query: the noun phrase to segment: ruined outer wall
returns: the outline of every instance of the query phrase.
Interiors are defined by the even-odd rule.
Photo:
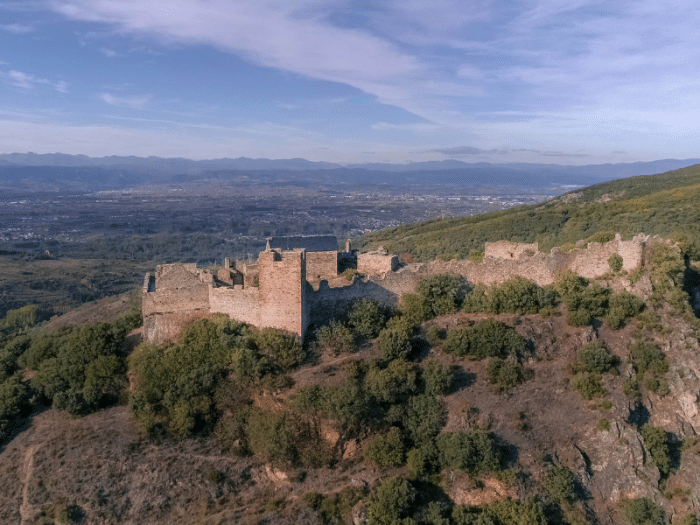
[[[260,327],[271,327],[289,331],[303,336],[308,325],[308,309],[306,293],[306,252],[301,250],[278,252],[271,250],[261,252],[258,259],[259,277]]]
[[[613,241],[603,244],[591,242],[586,249],[579,249],[572,251],[570,269],[584,277],[591,278],[599,276],[610,271],[608,260],[614,253],[623,257],[623,270],[632,271],[643,263],[644,249],[646,236],[638,236],[630,241],[622,241],[618,233]]]
[[[492,257],[504,259],[513,259],[518,260],[525,256],[531,256],[539,253],[538,244],[537,242],[530,244],[513,242],[504,240],[496,242],[485,242],[484,257]]]
[[[306,277],[308,281],[316,281],[332,279],[338,275],[338,255],[336,251],[326,251],[322,252],[307,252],[306,257]]]
[[[197,283],[196,285],[175,289],[158,290],[153,292],[146,292],[142,294],[142,310],[144,322],[144,338],[148,341],[158,344],[168,341],[174,340],[185,327],[194,320],[206,317],[209,313],[209,286],[204,283]]]
[[[357,272],[367,275],[380,275],[385,273],[395,271],[398,267],[398,257],[395,255],[388,255],[376,253],[359,253],[357,256]]]
[[[259,289],[254,287],[245,289],[240,284],[232,287],[209,287],[209,304],[211,313],[222,313],[228,315],[231,319],[256,326],[260,326],[260,314]]]

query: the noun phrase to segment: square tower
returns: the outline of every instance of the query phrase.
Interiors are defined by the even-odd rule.
[[[270,249],[260,253],[258,261],[260,318],[260,327],[272,327],[295,333],[303,337],[308,324],[308,310],[306,294],[306,250],[279,251]]]

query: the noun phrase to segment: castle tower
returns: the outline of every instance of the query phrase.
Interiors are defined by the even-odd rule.
[[[308,309],[306,297],[306,250],[285,251],[267,250],[260,253],[258,261],[260,318],[260,326],[282,329],[295,333],[303,337],[308,324]]]

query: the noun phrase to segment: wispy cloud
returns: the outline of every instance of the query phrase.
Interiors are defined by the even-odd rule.
[[[35,30],[32,26],[21,24],[16,23],[12,24],[0,25],[0,30],[11,34],[18,35],[23,35],[31,33]]]
[[[501,155],[510,153],[510,150],[504,150],[492,149],[486,150],[468,146],[463,146],[459,147],[455,147],[429,150],[432,152],[440,153],[447,156],[454,157],[489,154],[497,154]]]
[[[0,77],[4,77],[9,84],[23,91],[33,90],[37,84],[43,84],[52,86],[57,91],[64,94],[68,92],[68,84],[64,81],[60,81],[55,83],[45,79],[38,78],[26,73],[14,70],[11,70],[6,73],[0,73]]]
[[[100,53],[109,58],[111,58],[119,56],[119,54],[115,51],[114,50],[103,47],[102,47],[98,49]]]
[[[134,109],[144,109],[148,105],[152,98],[152,95],[142,95],[127,97],[129,96],[116,96],[109,93],[100,93],[99,98],[106,103],[113,106],[122,107],[128,107]]]

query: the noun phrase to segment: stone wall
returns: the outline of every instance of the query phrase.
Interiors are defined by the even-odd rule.
[[[321,252],[306,252],[306,279],[310,282],[319,282],[317,281],[332,279],[338,275],[338,253],[335,251],[325,251]]]
[[[224,313],[236,320],[257,326],[283,329],[303,336],[309,323],[319,326],[338,316],[355,301],[368,298],[388,306],[397,306],[403,295],[415,291],[420,279],[435,273],[453,273],[461,275],[472,284],[497,284],[516,276],[522,276],[542,285],[551,284],[562,270],[571,270],[587,278],[600,277],[610,271],[608,260],[613,253],[622,256],[624,269],[630,271],[643,264],[646,244],[657,241],[641,234],[630,241],[622,241],[619,235],[609,243],[590,243],[584,247],[583,243],[566,253],[554,247],[549,254],[539,252],[536,244],[520,244],[508,242],[487,243],[483,262],[479,264],[466,260],[437,261],[408,265],[398,270],[397,258],[384,252],[358,254],[358,270],[369,277],[350,282],[337,278],[337,255],[332,252],[317,252],[312,256],[304,250],[283,251],[269,250],[260,253],[257,265],[236,263],[235,269],[225,268],[222,277],[229,277],[232,282],[243,280],[243,284],[222,286],[209,271],[197,269],[194,265],[172,265],[156,267],[156,277],[146,274],[143,291],[143,310],[146,339],[158,343],[174,339],[187,323],[212,313]],[[316,274],[312,280],[328,272],[330,279],[321,279],[316,291],[307,282],[307,273],[310,266]],[[253,286],[257,277],[260,287]]]
[[[182,266],[169,267],[157,267],[156,281],[158,288],[154,289],[151,276],[147,275],[142,296],[142,310],[144,321],[144,335],[146,340],[159,344],[175,339],[182,329],[194,320],[205,317],[210,314],[209,301],[209,284],[202,281],[198,275],[190,271],[193,269]]]
[[[361,253],[357,254],[357,271],[362,274],[367,275],[381,275],[386,273],[395,271],[398,267],[398,256],[379,252],[372,252],[370,253]]]
[[[519,243],[502,240],[495,242],[485,242],[484,257],[491,257],[503,259],[513,259],[518,260],[525,256],[531,256],[539,253],[538,244],[537,242],[531,244],[523,243]]]
[[[237,321],[250,324],[254,326],[260,326],[260,310],[259,289],[255,287],[245,288],[241,285],[237,285],[229,287],[209,287],[209,304],[211,313],[222,313]]]
[[[308,307],[306,295],[306,254],[305,250],[279,251],[270,250],[261,252],[258,260],[260,315],[260,327],[271,327],[289,331],[303,336],[308,325]]]

